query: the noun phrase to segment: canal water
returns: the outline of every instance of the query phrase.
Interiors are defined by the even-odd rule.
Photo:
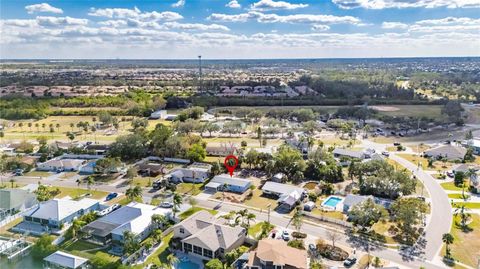
[[[43,265],[41,259],[34,259],[32,255],[26,255],[28,256],[21,257],[12,261],[8,261],[5,257],[1,257],[0,260],[0,268],[3,269],[42,269]]]

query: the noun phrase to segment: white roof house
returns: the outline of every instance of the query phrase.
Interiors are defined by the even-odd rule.
[[[44,268],[57,268],[80,269],[88,268],[88,260],[84,258],[80,257],[61,251],[57,251],[44,258],[45,265]]]
[[[37,164],[37,170],[48,171],[78,171],[81,167],[86,161],[85,160],[77,159],[65,159],[55,158],[42,163]]]
[[[86,198],[77,201],[63,198],[64,199],[53,199],[39,204],[39,207],[27,216],[34,218],[45,219],[51,220],[60,221],[77,212],[83,210],[85,210],[99,203],[99,201],[94,199]]]
[[[171,209],[158,207],[141,203],[133,202],[111,213],[88,224],[82,230],[94,237],[95,241],[105,244],[109,242],[110,236],[113,240],[122,241],[124,231],[129,231],[143,239],[148,236],[152,229],[151,224],[152,224],[151,219],[154,214],[167,216],[169,218],[171,215]]]

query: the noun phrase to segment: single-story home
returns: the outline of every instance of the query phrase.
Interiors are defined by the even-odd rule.
[[[439,159],[444,158],[451,161],[459,160],[463,160],[467,151],[467,148],[451,145],[444,145],[431,149],[430,149],[424,152],[424,156],[426,157],[430,157],[435,159]]]
[[[470,187],[474,193],[480,194],[480,177],[479,172],[476,173],[470,176]]]
[[[226,145],[214,146],[207,146],[206,149],[207,155],[212,156],[223,156],[234,155],[237,153],[237,149],[235,145],[231,144],[230,145],[224,144]]]
[[[143,162],[145,163],[140,163],[136,165],[139,174],[146,176],[157,176],[164,173],[165,171],[165,167],[163,164],[152,162]]]
[[[462,163],[463,164],[458,164],[453,166],[452,169],[452,171],[454,174],[459,172],[466,173],[470,171],[472,171],[476,172],[480,170],[480,168],[478,165],[474,164]]]
[[[61,251],[57,251],[43,259],[44,263],[44,267],[42,268],[49,269],[84,269],[93,268],[89,264],[88,259],[80,257]]]
[[[44,171],[60,172],[69,171],[79,171],[86,161],[82,159],[69,159],[55,158],[45,162],[37,164],[37,170]]]
[[[257,249],[248,253],[248,261],[245,265],[246,269],[275,268],[309,269],[309,262],[307,250],[302,250],[288,246],[287,243],[282,240],[270,239],[261,239],[258,243]]]
[[[106,144],[90,144],[85,147],[85,148],[88,152],[92,152],[95,155],[101,155],[101,156],[105,155],[108,150],[109,150],[110,146]]]
[[[74,219],[92,211],[95,211],[99,209],[99,201],[94,199],[86,198],[79,200],[72,200],[64,198],[60,199],[54,199],[40,203],[37,208],[35,208],[28,212],[24,216],[24,222],[35,223],[54,229],[60,229],[65,224],[71,223]]]
[[[347,157],[357,159],[362,160],[365,158],[365,154],[361,151],[357,151],[340,148],[335,148],[332,152],[335,158]]]
[[[279,183],[283,183],[287,181],[287,178],[285,174],[281,173],[276,173],[276,174],[272,176],[271,181]]]
[[[218,175],[211,179],[209,183],[205,186],[205,190],[210,192],[223,191],[227,191],[237,193],[243,193],[249,189],[251,185],[251,181],[246,179],[236,177],[232,177],[226,174],[221,174],[223,175]]]
[[[217,223],[217,219],[207,211],[203,210],[194,214],[173,227],[174,236],[172,237],[179,239],[181,243],[181,250],[186,253],[204,260],[209,260],[215,258],[223,258],[225,254],[235,249],[243,244],[246,236],[246,229],[241,227],[232,227],[221,223]]]
[[[281,207],[284,207],[290,210],[294,208],[298,203],[305,198],[306,192],[303,188],[288,184],[284,184],[270,181],[267,181],[262,188],[263,193],[267,195],[272,195],[278,197],[278,201]]]
[[[348,194],[343,201],[343,212],[346,213],[354,206],[362,203],[369,199],[372,199],[376,204],[381,205],[386,208],[389,209],[393,201],[388,199],[381,198],[375,197],[371,195],[362,195]]]
[[[195,163],[186,168],[181,168],[175,169],[165,176],[169,181],[177,183],[182,182],[198,183],[202,183],[209,178],[210,174],[211,165],[207,164],[199,163]]]
[[[123,231],[129,231],[133,233],[138,237],[140,241],[147,237],[155,227],[152,226],[152,216],[156,214],[163,215],[170,219],[171,215],[171,209],[158,207],[141,203],[133,202],[116,210],[88,224],[81,229],[86,235],[87,240],[97,244],[106,245],[112,241],[117,242],[123,242]]]
[[[10,214],[30,208],[37,204],[38,202],[36,198],[36,195],[26,190],[20,189],[0,189],[0,212]],[[2,219],[1,213],[0,220]]]
[[[480,139],[475,139],[474,137],[474,139],[466,141],[465,145],[468,147],[471,147],[473,149],[473,153],[477,155],[480,155]]]

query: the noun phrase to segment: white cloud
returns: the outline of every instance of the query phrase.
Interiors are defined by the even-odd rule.
[[[88,15],[97,17],[118,18],[130,18],[139,16],[141,12],[136,6],[134,9],[118,8],[109,8],[99,9],[91,8],[89,13],[88,14]]]
[[[112,8],[98,9],[92,8],[88,14],[88,15],[98,17],[114,18],[123,19],[135,19],[145,21],[173,21],[178,20],[184,17],[178,13],[169,11],[159,12],[155,11],[149,12],[141,12],[136,6],[134,9],[116,8]]]
[[[318,24],[314,24],[313,26],[312,24],[311,30],[316,31],[326,31],[330,29],[330,26],[326,25]]]
[[[265,11],[270,10],[281,10],[279,9],[291,10],[295,9],[308,7],[308,4],[294,4],[287,2],[283,1],[265,0],[261,0],[258,2],[254,3],[250,6],[251,10]]]
[[[408,24],[397,22],[383,22],[381,27],[384,29],[406,29],[410,26]]]
[[[102,21],[97,23],[102,26],[117,27],[115,28],[126,26],[127,24],[128,23],[124,20],[108,20],[106,21]]]
[[[43,13],[49,13],[62,14],[63,12],[63,10],[52,6],[47,3],[42,3],[40,4],[36,4],[25,6],[25,10],[26,9],[28,14],[38,13],[42,12]]]
[[[341,8],[346,9],[360,8],[373,9],[398,8],[437,8],[441,7],[454,8],[480,8],[480,0],[333,0],[331,1]]]
[[[171,22],[167,22],[163,24],[163,25],[170,29],[191,30],[199,30],[204,31],[213,30],[228,31],[231,30],[227,27],[222,25],[216,24],[210,24],[190,23],[185,23]]]
[[[237,0],[233,0],[229,2],[224,6],[228,7],[233,8],[241,8],[241,6]]]
[[[171,5],[172,7],[176,8],[183,7],[185,4],[185,0],[178,0],[177,2]]]
[[[57,17],[41,16],[37,16],[36,19],[37,24],[41,26],[55,26],[76,25],[87,25],[88,23],[88,19],[83,19],[67,17]]]
[[[36,20],[26,19],[10,19],[8,20],[4,20],[2,21],[4,25],[14,26],[19,27],[32,27],[37,25],[37,24]]]
[[[251,11],[247,13],[235,14],[234,15],[213,13],[207,19],[215,21],[236,22],[245,22],[254,19],[258,22],[265,23],[318,23],[337,24],[341,23],[356,24],[360,24],[361,20],[355,17],[349,16],[320,15],[312,14],[299,14],[287,15],[267,14],[255,11]]]

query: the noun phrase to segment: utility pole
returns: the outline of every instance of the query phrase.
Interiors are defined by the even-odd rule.
[[[202,90],[202,66],[201,55],[198,56],[199,62],[199,90]]]
[[[268,207],[268,215],[267,222],[270,223],[270,214],[271,204],[270,204],[266,207]]]

